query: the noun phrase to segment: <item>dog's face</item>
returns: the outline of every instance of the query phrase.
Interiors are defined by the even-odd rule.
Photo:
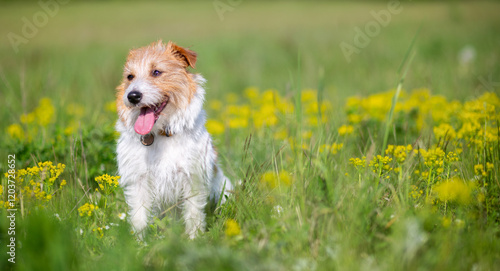
[[[128,56],[124,69],[122,82],[117,88],[117,107],[120,118],[125,125],[133,125],[136,133],[143,135],[150,133],[155,123],[163,118],[168,118],[174,111],[186,109],[196,91],[196,85],[193,75],[186,70],[190,66],[194,68],[196,60],[196,53],[187,49],[178,46],[171,42],[165,44],[159,41],[142,48],[131,50]]]

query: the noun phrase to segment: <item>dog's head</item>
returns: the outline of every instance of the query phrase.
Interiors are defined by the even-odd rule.
[[[133,125],[135,132],[142,135],[150,133],[156,122],[163,123],[168,123],[168,118],[174,116],[179,111],[186,110],[197,91],[197,82],[196,75],[191,73],[187,70],[189,66],[195,67],[197,53],[181,47],[171,42],[164,44],[161,40],[148,46],[130,51],[124,69],[122,82],[117,88],[117,107],[120,118],[126,126]]]

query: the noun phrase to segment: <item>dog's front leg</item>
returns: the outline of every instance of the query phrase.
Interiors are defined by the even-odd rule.
[[[205,207],[207,202],[207,198],[208,194],[205,188],[203,187],[196,189],[195,190],[190,184],[189,187],[185,188],[184,193],[183,214],[182,214],[185,225],[185,231],[188,235],[190,239],[194,239],[197,235],[199,231],[203,232],[205,229]]]
[[[129,214],[130,222],[133,228],[139,239],[143,240],[145,233],[146,227],[148,223],[150,217],[150,213],[152,204],[152,199],[150,198],[150,194],[147,187],[143,184],[134,184],[129,186],[125,190],[125,196],[127,203],[129,207]]]

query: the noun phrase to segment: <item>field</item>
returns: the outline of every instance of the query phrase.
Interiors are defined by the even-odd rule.
[[[0,3],[0,87],[3,104],[0,114],[0,270],[412,270],[498,270],[500,263],[500,33],[500,2],[326,2],[301,1],[295,2],[216,1],[172,3],[154,2],[50,2],[45,8],[36,3]],[[127,221],[127,209],[117,174],[115,147],[118,134],[113,130],[117,117],[114,97],[128,50],[148,44],[159,39],[174,41],[199,53],[195,71],[207,78],[206,91],[207,130],[212,133],[223,171],[237,185],[227,203],[208,214],[208,230],[193,241],[185,236],[182,222],[169,217],[154,218],[144,241],[137,241]]]

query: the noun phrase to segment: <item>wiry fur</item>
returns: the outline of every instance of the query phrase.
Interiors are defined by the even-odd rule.
[[[179,206],[187,233],[191,239],[196,236],[197,232],[205,230],[205,207],[209,200],[218,202],[221,194],[227,195],[227,191],[233,188],[216,163],[217,155],[213,147],[211,138],[205,127],[206,116],[202,107],[205,93],[203,86],[205,81],[201,75],[190,73],[187,69],[188,65],[194,67],[197,54],[172,43],[164,44],[160,41],[148,46],[130,51],[124,70],[123,82],[117,87],[117,105],[119,117],[116,128],[120,135],[117,147],[117,156],[120,178],[120,185],[124,188],[126,201],[129,206],[129,219],[135,231],[141,236],[152,216],[159,215],[171,206]],[[154,143],[149,146],[142,145],[140,141],[141,136],[134,131],[134,124],[139,115],[141,107],[157,105],[165,100],[169,100],[150,132],[154,135]],[[131,90],[140,91],[143,97],[139,104],[133,105],[126,99]],[[151,72],[156,69],[164,72],[158,77],[152,77]],[[166,128],[172,133],[170,138],[161,134]],[[135,77],[131,80],[126,78],[131,73]],[[220,202],[226,201],[224,196]]]

